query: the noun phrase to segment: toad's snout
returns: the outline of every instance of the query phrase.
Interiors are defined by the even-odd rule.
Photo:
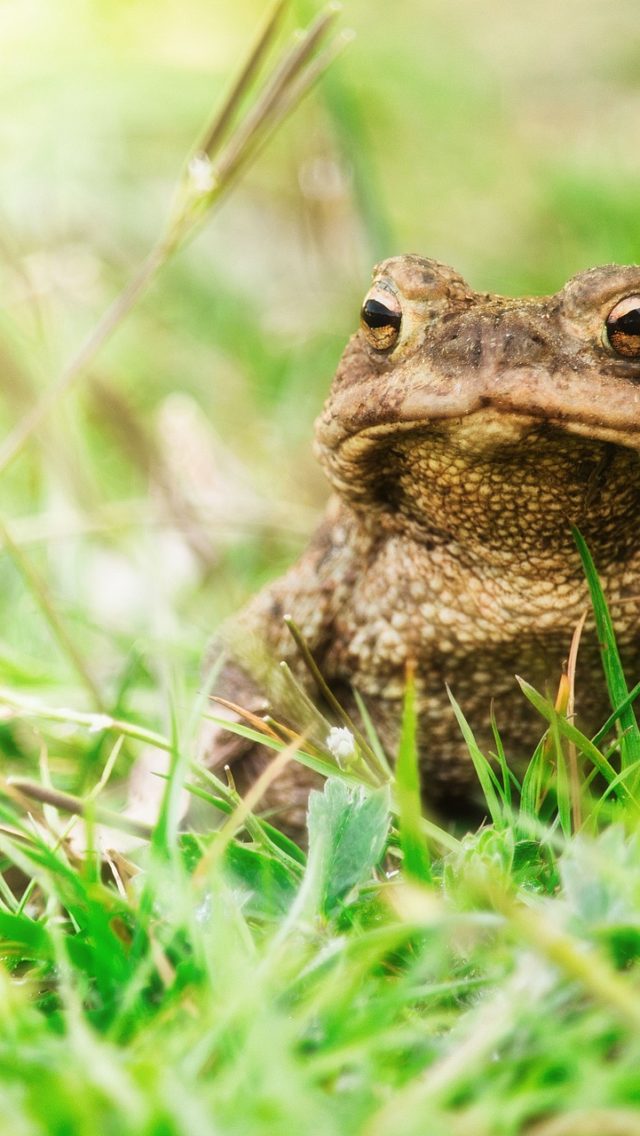
[[[502,374],[508,371],[539,366],[549,367],[550,360],[555,368],[560,368],[564,360],[559,357],[554,329],[548,316],[541,317],[539,312],[525,309],[522,304],[512,309],[501,307],[494,310],[473,308],[445,318],[437,325],[425,330],[424,354],[434,366],[453,369],[465,368],[469,372],[479,372],[488,377]]]

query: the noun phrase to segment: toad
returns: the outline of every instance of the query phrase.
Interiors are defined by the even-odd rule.
[[[357,718],[356,689],[390,755],[396,746],[408,663],[414,666],[419,720],[419,751],[425,799],[454,812],[474,795],[477,777],[446,693],[449,685],[485,753],[496,748],[490,720],[492,708],[510,762],[529,757],[545,726],[517,687],[516,674],[552,695],[557,684],[575,627],[590,600],[570,526],[578,525],[598,566],[630,678],[639,676],[640,639],[640,267],[603,266],[577,274],[554,296],[512,299],[473,291],[456,271],[432,259],[407,254],[379,264],[361,310],[360,326],[346,348],[316,427],[316,452],[335,493],[306,551],[288,573],[264,589],[220,632],[211,657],[224,656],[214,692],[257,712],[288,717],[280,660],[285,660],[313,698],[313,683],[282,617],[288,613],[297,624],[326,681],[345,708]],[[588,618],[579,655],[576,710],[579,727],[594,732],[608,715],[594,627]],[[211,726],[206,745],[210,767],[229,762],[240,790],[256,777],[269,753]],[[294,762],[271,788],[267,803],[294,835],[303,827],[306,798],[316,775]]]

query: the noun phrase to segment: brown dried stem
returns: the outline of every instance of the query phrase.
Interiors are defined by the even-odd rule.
[[[258,73],[264,58],[273,41],[289,0],[278,0],[268,15],[265,23],[256,41],[230,90],[220,111],[208,125],[204,136],[198,148],[199,151],[210,156],[217,150],[231,123],[234,115],[249,86]]]
[[[149,840],[153,831],[152,826],[117,812],[94,806],[92,802],[42,785],[31,781],[15,779],[8,784],[7,788],[13,788],[26,797],[44,804],[48,804],[67,814],[84,817],[89,813],[99,823],[137,837]]]

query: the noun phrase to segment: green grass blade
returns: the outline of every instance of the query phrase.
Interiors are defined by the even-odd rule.
[[[599,731],[593,736],[592,740],[593,744],[599,747],[601,743],[629,706],[633,704],[640,694],[640,682],[637,682],[624,700],[619,704],[617,708],[607,719]]]
[[[563,715],[556,711],[554,706],[532,686],[520,678],[516,679],[527,698],[536,709],[551,725],[555,725],[561,734],[569,740],[575,743],[579,751],[592,762],[607,782],[612,782],[617,776],[616,770],[596,746]]]
[[[404,859],[404,868],[407,875],[424,883],[432,880],[430,857],[422,826],[422,806],[417,741],[417,716],[414,674],[408,672],[395,774],[395,798],[398,810],[400,841]]]
[[[517,779],[509,767],[501,737],[496,720],[493,705],[491,711],[491,727],[496,747],[496,755],[498,762],[502,779],[502,786],[503,798],[506,806],[510,809],[512,802],[512,787],[519,791],[520,785]]]
[[[153,829],[152,849],[164,858],[169,859],[176,847],[178,827],[181,819],[181,799],[182,787],[188,764],[189,756],[181,751],[178,718],[173,700],[170,696],[169,712],[171,745],[169,773],[165,781],[165,787],[157,819]]]
[[[555,760],[556,801],[561,830],[564,836],[568,839],[572,834],[572,808],[570,792],[570,785],[566,759],[562,743],[562,734],[559,726],[560,714],[557,719],[552,722],[550,736],[553,742],[553,753]]]
[[[505,806],[507,802],[502,788],[487,758],[480,749],[461,708],[448,688],[448,695],[461,731],[465,741],[481,786],[492,821],[498,827],[502,827],[505,822]]]
[[[598,801],[595,802],[589,817],[590,825],[593,830],[596,830],[596,823],[605,805],[613,799],[616,790],[621,784],[623,787],[626,780],[635,779],[640,772],[640,764],[633,766],[629,766],[624,770],[620,772],[612,782],[608,784],[605,790],[601,795]],[[626,819],[633,822],[633,828],[637,822],[637,818],[628,810],[626,814]],[[619,819],[619,815],[615,819]]]
[[[522,785],[520,804],[520,818],[536,819],[539,814],[540,806],[544,791],[544,756],[548,735],[546,731],[543,737],[538,744],[525,772]]]
[[[372,752],[377,760],[380,770],[385,777],[391,780],[394,775],[388,761],[381,742],[367,707],[360,693],[353,687],[354,699],[363,724],[364,730]]]
[[[582,562],[590,593],[601,651],[602,662],[612,709],[619,712],[619,721],[622,731],[620,738],[621,764],[623,768],[640,760],[640,732],[634,710],[629,697],[629,692],[620,657],[612,622],[595,565],[585,541],[575,526],[572,531]]]

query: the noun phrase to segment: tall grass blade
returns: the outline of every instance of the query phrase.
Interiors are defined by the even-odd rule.
[[[573,527],[573,536],[581,558],[591,597],[598,636],[600,645],[603,668],[612,709],[619,712],[619,725],[622,731],[619,739],[622,769],[640,760],[640,732],[634,710],[629,697],[629,692],[620,657],[612,621],[595,565],[585,541],[578,529]]]
[[[595,746],[600,746],[613,727],[620,719],[625,710],[634,703],[640,694],[640,682],[637,682],[627,696],[618,706],[607,719],[601,728],[591,740]]]
[[[534,820],[538,818],[546,787],[545,776],[545,762],[546,744],[548,736],[548,730],[538,744],[528,765],[523,778],[520,802],[520,816]]]
[[[432,877],[430,857],[422,826],[422,810],[417,738],[417,717],[415,679],[412,669],[408,667],[400,736],[395,771],[395,791],[401,847],[403,852],[405,874],[423,883],[431,883]]]
[[[381,742],[368,709],[364,700],[358,691],[354,688],[353,692],[354,698],[372,753],[375,757],[379,766],[380,770],[384,777],[390,780],[392,779],[393,773],[388,761]]]
[[[509,810],[511,808],[512,800],[512,787],[519,791],[520,787],[517,779],[509,767],[494,711],[493,705],[491,708],[491,727],[496,747],[496,756],[498,760],[502,781],[502,791],[504,803]]]
[[[553,756],[555,763],[556,801],[561,830],[566,838],[570,837],[572,833],[572,804],[569,773],[562,742],[562,735],[558,725],[558,718],[551,723],[549,739],[551,743]]]
[[[501,828],[505,822],[505,799],[504,792],[489,761],[480,749],[461,708],[448,688],[448,695],[479,780],[493,824]]]
[[[552,703],[521,678],[516,678],[525,696],[542,716],[565,737],[576,744],[578,751],[591,761],[598,771],[608,782],[612,782],[617,776],[615,769],[598,748],[576,727],[563,715],[556,710]]]

